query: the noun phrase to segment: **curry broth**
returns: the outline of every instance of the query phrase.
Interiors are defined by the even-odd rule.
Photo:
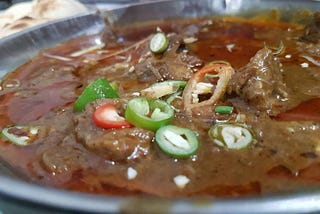
[[[198,40],[184,46],[206,64],[215,60],[223,60],[229,62],[236,71],[247,64],[254,55],[265,45],[276,49],[282,40],[286,50],[278,56],[282,66],[284,80],[288,88],[294,91],[293,107],[303,102],[318,97],[319,85],[319,68],[309,62],[309,67],[305,68],[300,65],[307,60],[300,57],[297,47],[297,38],[303,34],[303,27],[295,24],[282,23],[272,24],[270,22],[217,18],[212,19],[195,19],[145,24],[141,26],[115,28],[113,38],[104,36],[105,48],[98,50],[94,50],[77,57],[69,57],[81,47],[93,46],[101,35],[79,38],[43,51],[32,60],[8,75],[3,79],[0,94],[0,128],[13,124],[34,124],[46,127],[44,131],[39,133],[39,138],[33,145],[19,147],[2,138],[0,145],[1,158],[21,174],[27,177],[31,182],[76,191],[116,195],[149,194],[169,197],[186,196],[237,196],[261,194],[296,190],[320,185],[320,170],[319,117],[310,121],[282,121],[274,117],[269,117],[264,111],[259,111],[237,96],[228,94],[221,103],[231,103],[235,109],[235,113],[245,115],[247,124],[254,132],[255,142],[247,148],[239,150],[232,150],[219,147],[208,137],[208,130],[215,121],[224,119],[216,115],[206,116],[206,114],[189,117],[182,112],[176,113],[172,124],[190,129],[196,132],[201,146],[196,155],[186,159],[174,159],[162,153],[153,140],[148,155],[144,158],[129,162],[119,162],[106,159],[89,150],[75,139],[72,105],[87,84],[100,77],[119,84],[119,97],[132,98],[133,94],[149,86],[152,82],[142,82],[137,79],[130,69],[137,61],[142,53],[138,46],[134,50],[120,51],[147,38],[159,25],[165,33],[173,32],[190,37],[194,37]],[[186,175],[191,181],[182,189],[177,188],[172,179],[178,175]],[[138,173],[135,179],[127,180],[127,167],[133,167]],[[97,128],[100,133],[106,130]],[[112,55],[119,50],[120,54]],[[66,57],[61,59],[55,56]]]

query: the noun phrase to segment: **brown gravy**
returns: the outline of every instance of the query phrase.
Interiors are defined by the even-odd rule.
[[[27,177],[32,182],[69,190],[101,194],[122,195],[149,194],[169,197],[190,196],[243,196],[296,190],[318,186],[320,182],[320,126],[319,99],[320,83],[319,68],[302,57],[303,53],[299,47],[297,38],[303,34],[304,27],[296,24],[278,23],[230,18],[213,18],[211,19],[196,19],[144,24],[140,26],[115,29],[116,38],[104,37],[105,47],[82,54],[76,57],[69,56],[80,48],[93,46],[100,39],[100,35],[79,38],[43,51],[32,60],[6,76],[1,83],[0,100],[0,129],[12,124],[28,125],[33,124],[43,126],[45,130],[33,145],[22,147],[17,146],[4,139],[0,140],[0,154],[2,160]],[[277,57],[281,63],[285,84],[293,93],[292,108],[276,117],[269,117],[264,111],[258,111],[238,96],[227,94],[222,103],[231,103],[238,114],[245,115],[245,122],[255,133],[256,142],[247,148],[240,150],[231,150],[219,147],[209,138],[207,133],[212,123],[220,119],[215,116],[210,117],[198,116],[188,117],[182,113],[176,114],[172,123],[196,131],[200,142],[200,148],[197,154],[187,159],[177,159],[171,158],[161,152],[155,143],[151,142],[149,155],[145,158],[125,163],[105,159],[91,151],[77,141],[74,133],[75,125],[73,119],[76,113],[72,112],[72,104],[87,84],[100,77],[119,84],[119,96],[128,99],[132,98],[132,94],[140,91],[154,82],[140,82],[130,69],[141,55],[140,48],[121,51],[147,38],[159,25],[165,33],[174,32],[185,37],[195,37],[197,41],[185,45],[188,50],[206,64],[214,60],[223,60],[229,62],[236,71],[247,64],[250,60],[265,44],[275,49],[282,40],[286,50]],[[172,179],[178,175],[185,175],[191,180],[183,189],[177,188]],[[136,179],[127,179],[127,170],[130,166],[138,172]],[[312,108],[304,107],[304,102],[311,102]],[[301,63],[308,63],[308,67],[303,67]],[[105,131],[96,127],[99,133]],[[301,113],[300,117],[290,116]],[[308,113],[314,116],[307,117]]]

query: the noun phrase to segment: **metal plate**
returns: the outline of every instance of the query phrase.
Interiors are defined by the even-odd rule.
[[[0,39],[0,77],[4,75],[5,73],[14,69],[34,57],[40,50],[82,35],[98,34],[105,26],[104,20],[98,15],[91,12],[76,16],[57,20],[49,23],[33,27]]]
[[[277,195],[271,195],[233,199],[216,199],[208,200],[182,199],[170,200],[154,197],[113,197],[71,192],[30,184],[10,176],[10,170],[2,166],[0,170],[0,205],[4,213],[13,213],[12,208],[18,213],[31,211],[27,213],[62,213],[66,212],[111,213],[123,211],[127,213],[151,213],[155,212],[160,213],[301,213],[320,212],[320,189]],[[114,26],[131,24],[147,20],[162,20],[181,17],[198,17],[227,14],[248,14],[271,8],[280,8],[285,11],[283,19],[294,16],[294,10],[303,9],[320,10],[320,5],[319,1],[305,0],[294,1],[290,0],[176,0],[174,1],[164,1],[135,5],[111,11],[101,13],[102,17]],[[97,33],[106,27],[101,16],[94,14],[83,14],[78,16],[54,22],[27,30],[0,40],[0,76],[31,59],[39,50],[49,47],[80,35]]]

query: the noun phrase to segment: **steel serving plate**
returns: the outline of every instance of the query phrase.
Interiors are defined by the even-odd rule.
[[[115,213],[119,212],[132,213],[251,213],[320,213],[320,189],[304,190],[289,193],[227,199],[218,198],[209,200],[197,199],[167,199],[155,197],[123,197],[101,196],[90,194],[73,192],[51,188],[29,183],[16,176],[5,164],[0,162],[0,210],[4,213]],[[174,18],[198,17],[228,14],[252,14],[271,8],[279,8],[284,11],[282,19],[295,15],[295,11],[303,9],[314,10],[320,10],[320,1],[310,0],[176,0],[172,1],[160,1],[133,5],[110,11],[103,11],[99,14],[93,12],[44,24],[4,38],[0,40],[0,77],[29,60],[40,50],[82,35],[96,34],[104,28],[108,29],[112,26],[126,25],[147,20],[164,20]],[[104,20],[112,25],[106,26]]]

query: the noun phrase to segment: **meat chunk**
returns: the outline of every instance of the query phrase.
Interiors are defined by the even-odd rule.
[[[310,23],[306,26],[305,30],[304,35],[300,37],[300,40],[310,42],[316,43],[319,42],[320,38],[320,12],[315,12],[313,16],[313,18]]]
[[[154,55],[149,52],[147,46],[147,54],[141,57],[139,61],[135,66],[135,72],[138,78],[141,82],[160,81],[171,79],[180,80],[188,80],[191,76],[193,72],[192,68],[197,67],[202,65],[202,61],[196,57],[189,54],[188,50],[185,47],[182,37],[175,34],[168,35],[169,41],[169,46],[167,50],[161,55]]]
[[[95,109],[99,106],[106,103],[112,103],[116,105],[120,115],[123,115],[124,109],[125,101],[120,99],[108,99],[104,100],[100,100],[87,105],[86,110],[76,115],[74,119],[75,123],[75,131],[77,140],[83,144],[86,148],[108,160],[120,162],[125,162],[140,159],[148,155],[151,141],[154,135],[154,133],[150,131],[138,128],[108,129],[108,130],[97,127],[92,120],[92,116]]]
[[[78,169],[84,168],[87,166],[87,162],[85,154],[85,149],[81,147],[76,144],[62,144],[58,146],[47,150],[42,154],[42,162],[46,170],[50,171],[48,172],[63,173],[68,171],[72,172]]]
[[[264,49],[259,50],[246,66],[242,67],[240,70],[233,75],[231,82],[232,91],[234,92],[244,99],[250,104],[256,107],[258,110],[265,111],[272,116],[277,114],[285,109],[289,98],[289,90],[283,80],[283,77],[280,68],[280,63],[274,55],[271,50],[267,48],[262,48]]]
[[[310,55],[314,55],[320,57],[320,12],[315,12],[313,18],[310,23],[306,25],[304,35],[303,34],[300,38],[300,42],[298,44],[299,49],[306,53]]]
[[[151,140],[152,140],[153,134],[151,131],[147,131],[139,128],[125,128],[123,129],[111,130],[105,131],[105,133],[101,135],[92,137],[93,136],[78,135],[79,139],[84,142],[86,147],[92,151],[108,159],[115,161],[127,161],[144,157],[148,154]]]

